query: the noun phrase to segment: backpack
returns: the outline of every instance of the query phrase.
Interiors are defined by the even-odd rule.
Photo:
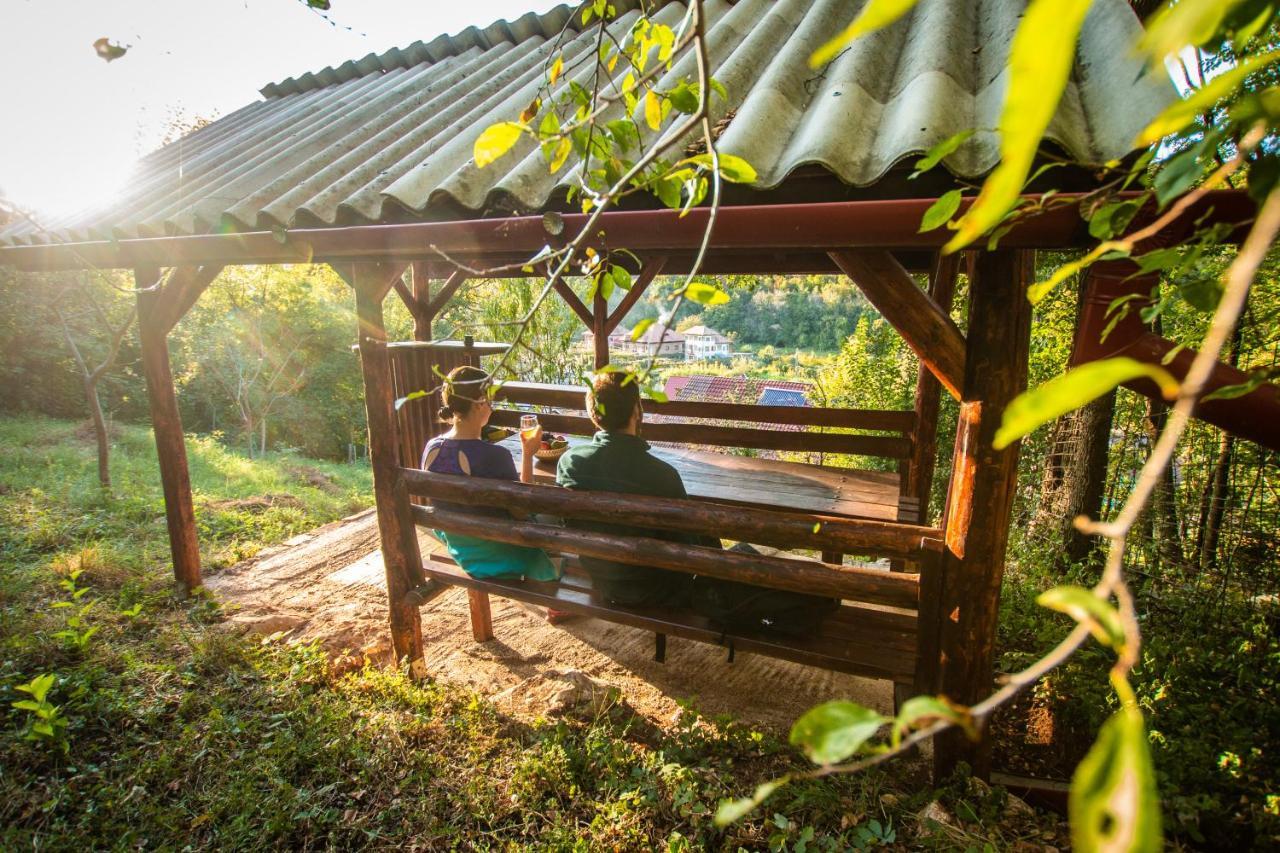
[[[789,591],[760,587],[737,582],[703,577],[696,577],[691,590],[691,607],[723,631],[752,631],[784,636],[808,637],[816,634],[821,622],[837,610],[840,603],[838,599]]]

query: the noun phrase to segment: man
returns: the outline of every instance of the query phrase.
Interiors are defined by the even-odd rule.
[[[582,556],[581,563],[606,601],[623,606],[689,606],[723,629],[761,630],[800,635],[811,633],[839,605],[836,600],[648,567],[631,565]],[[620,492],[670,498],[688,497],[679,474],[673,467],[649,453],[649,446],[639,435],[643,415],[637,383],[626,374],[610,372],[599,376],[587,398],[587,408],[598,430],[591,444],[574,448],[561,457],[557,473],[558,484],[571,489]],[[716,548],[723,547],[719,538],[598,522],[573,522],[574,528],[646,536]],[[741,543],[731,550],[757,554],[749,544]]]
[[[587,409],[598,430],[591,444],[570,449],[558,462],[557,482],[565,488],[588,491],[609,491],[660,497],[682,498],[688,497],[679,474],[673,467],[649,453],[649,445],[638,436],[643,415],[636,381],[624,373],[606,373],[597,378],[587,400]],[[683,573],[616,562],[583,556],[581,561],[602,596],[609,602],[625,606],[679,606],[687,604],[693,576]],[[598,522],[574,522],[573,527],[594,531],[646,536],[720,548],[719,539]]]

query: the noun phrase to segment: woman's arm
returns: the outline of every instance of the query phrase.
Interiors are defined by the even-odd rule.
[[[522,431],[521,435],[522,455],[520,473],[520,481],[527,484],[533,484],[533,468],[535,453],[540,449],[542,437],[542,429],[540,425],[531,436],[526,437]]]

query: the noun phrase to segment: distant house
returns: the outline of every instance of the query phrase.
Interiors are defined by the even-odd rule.
[[[685,358],[691,360],[713,358],[728,358],[730,354],[731,341],[721,333],[704,325],[698,325],[683,331],[686,340],[685,349]]]
[[[630,331],[624,327],[618,326],[608,337],[609,348],[612,353],[623,353],[630,352],[628,348],[631,344],[630,337]],[[589,330],[583,333],[581,339],[583,347],[589,351],[594,350],[594,333]]]
[[[654,322],[635,342],[628,334],[620,347],[620,351],[636,355],[649,356],[655,355],[684,360],[686,349],[686,335]],[[614,341],[611,337],[610,342],[612,347]]]

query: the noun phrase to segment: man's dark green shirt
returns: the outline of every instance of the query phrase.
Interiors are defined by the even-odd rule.
[[[679,474],[672,466],[649,453],[649,444],[637,436],[621,433],[602,431],[595,434],[591,443],[570,449],[559,460],[556,481],[565,488],[587,491],[609,491],[659,497],[685,498],[687,494]],[[691,576],[681,573],[584,557],[582,563],[605,598],[619,604],[636,606],[684,603]],[[573,522],[575,528],[603,532],[645,536],[707,545],[700,537],[603,522]]]

